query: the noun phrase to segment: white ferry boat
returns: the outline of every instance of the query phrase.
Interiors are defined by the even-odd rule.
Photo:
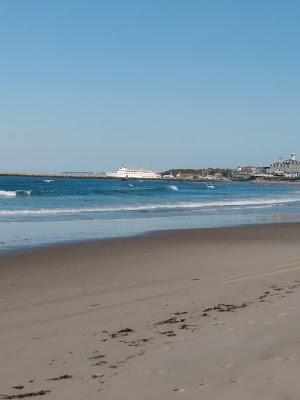
[[[150,170],[146,170],[142,168],[134,169],[129,169],[123,166],[120,168],[115,172],[107,173],[108,176],[117,178],[128,179],[159,179],[161,178],[161,174],[157,173],[154,171]]]

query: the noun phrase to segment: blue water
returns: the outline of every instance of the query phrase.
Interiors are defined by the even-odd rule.
[[[300,186],[284,184],[222,183],[209,184],[194,182],[155,181],[78,179],[10,177],[0,177],[0,249],[8,249],[63,241],[113,237],[139,234],[155,230],[206,227],[231,226],[247,224],[294,221],[300,220]]]

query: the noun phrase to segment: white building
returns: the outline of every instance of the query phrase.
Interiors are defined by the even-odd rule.
[[[267,172],[270,174],[282,176],[287,175],[300,175],[300,161],[297,161],[296,158],[295,153],[292,153],[289,159],[285,160],[284,161],[281,157],[279,161],[273,164],[268,168]]]
[[[123,166],[120,168],[115,172],[107,173],[107,176],[116,178],[129,179],[160,179],[162,175],[151,170],[146,170],[142,168],[134,169],[129,169]]]

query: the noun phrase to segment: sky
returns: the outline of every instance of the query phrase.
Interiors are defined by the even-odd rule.
[[[250,1],[230,0],[119,0],[0,0],[0,171],[108,171],[117,169],[121,164],[131,167],[150,167],[159,171],[171,168],[233,167],[240,165],[266,165],[293,152],[300,156],[300,23],[300,1],[254,0]]]

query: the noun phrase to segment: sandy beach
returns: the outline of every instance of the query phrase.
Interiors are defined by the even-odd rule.
[[[51,400],[116,399],[244,399],[298,399],[300,388],[298,373],[300,365],[299,333],[300,325],[300,224],[280,224],[239,228],[191,230],[163,232],[145,236],[39,248],[0,256],[0,398],[7,399],[36,397]]]

